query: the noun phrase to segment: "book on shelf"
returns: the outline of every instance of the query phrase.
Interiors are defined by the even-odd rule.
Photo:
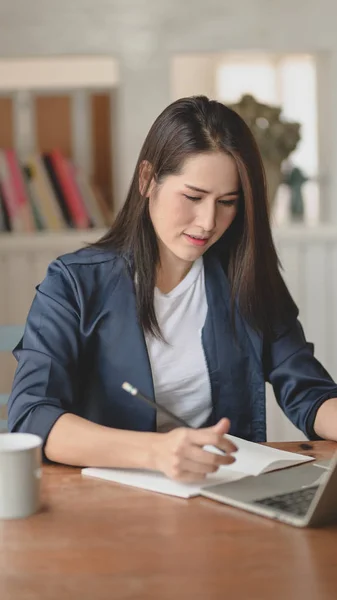
[[[111,210],[99,191],[84,172],[79,169],[57,149],[47,153],[30,155],[23,165],[13,149],[0,149],[0,232],[26,233],[44,230],[57,231],[69,228],[76,229],[85,229],[95,227],[105,227],[110,225],[112,221],[112,215]]]
[[[19,203],[14,189],[13,180],[5,151],[0,150],[0,183],[2,192],[2,196],[6,213],[8,216],[9,226],[11,231],[19,233],[24,231],[24,224],[21,217]]]
[[[90,218],[68,165],[65,159],[58,150],[54,150],[48,155],[44,157],[49,166],[50,172],[53,172],[52,180],[58,182],[61,189],[61,193],[73,226],[82,229],[87,229],[90,225]]]
[[[2,232],[6,232],[10,231],[10,225],[9,218],[4,199],[3,190],[2,192],[2,187],[0,184],[0,233]]]

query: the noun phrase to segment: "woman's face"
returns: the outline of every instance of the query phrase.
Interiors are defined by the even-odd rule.
[[[240,191],[240,182],[235,162],[232,157],[221,152],[196,154],[185,161],[182,171],[177,175],[169,175],[158,185],[152,183],[149,190],[149,212],[158,239],[160,252],[162,257],[169,253],[181,261],[188,262],[193,262],[207,250],[219,239],[232,223],[236,215]]]

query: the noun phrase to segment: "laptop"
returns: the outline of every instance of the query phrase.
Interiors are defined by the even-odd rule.
[[[314,527],[324,525],[333,521],[337,521],[337,451],[331,461],[319,461],[256,476],[249,476],[235,482],[215,484],[201,488],[200,495],[266,517],[299,527]]]

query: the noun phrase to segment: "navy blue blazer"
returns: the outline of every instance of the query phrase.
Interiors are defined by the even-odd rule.
[[[154,399],[153,380],[143,332],[137,317],[134,286],[127,260],[111,251],[87,248],[62,256],[50,264],[45,280],[36,288],[36,294],[29,313],[23,337],[13,352],[18,364],[8,406],[9,430],[39,434],[45,442],[53,425],[62,414],[70,412],[106,426],[139,431],[156,431],[156,414],[154,409],[121,389],[122,382],[128,381]],[[228,280],[217,257],[206,252],[204,259],[208,312],[202,334],[202,340],[211,383],[213,409],[210,424],[225,416],[231,420],[231,434],[258,442],[266,440],[265,381],[271,381],[278,402],[290,420],[310,438],[315,438],[313,425],[317,409],[328,398],[337,396],[337,386],[313,355],[313,346],[306,342],[300,323],[294,318],[286,331],[269,346],[238,314],[236,338],[232,330],[230,316],[230,292]]]

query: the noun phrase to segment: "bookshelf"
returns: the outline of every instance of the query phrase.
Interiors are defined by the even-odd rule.
[[[27,160],[36,155],[43,160],[56,149],[69,164],[74,176],[74,166],[87,179],[86,184],[92,185],[94,194],[90,194],[90,198],[97,195],[98,212],[104,213],[103,219],[89,218],[87,223],[71,222],[73,228],[89,226],[101,227],[110,225],[114,208],[113,193],[115,186],[113,167],[115,161],[114,144],[115,95],[119,82],[119,76],[116,61],[103,57],[63,57],[57,59],[53,58],[12,60],[0,60],[0,149],[14,149],[19,164],[26,166]],[[55,178],[48,168],[48,174],[55,189]],[[60,198],[60,193],[56,193],[56,197],[65,208],[65,199]],[[50,225],[42,219],[42,228],[53,229]],[[86,203],[87,212],[92,208],[93,200]],[[16,231],[27,231],[27,227],[21,228],[12,227]],[[71,221],[63,214],[65,222],[61,228]],[[28,170],[34,176],[37,169]],[[35,221],[34,233],[39,227]],[[84,196],[83,189],[79,189],[80,195]],[[48,201],[42,200],[43,207]],[[42,169],[49,166],[44,163]],[[75,187],[79,187],[77,180]],[[0,227],[3,231],[6,226]]]
[[[116,154],[114,150],[115,98],[119,82],[118,63],[109,57],[90,57],[70,57],[27,59],[0,59],[0,150],[13,148],[20,163],[25,163],[32,154],[51,153],[56,147],[64,157],[79,168],[97,188],[107,204],[112,219],[114,209],[113,192],[115,186],[114,169]],[[23,325],[35,292],[35,288],[45,276],[48,264],[58,256],[75,250],[98,239],[106,230],[108,225],[105,221],[104,225],[88,229],[64,228],[57,231],[0,232],[0,272],[1,282],[0,305],[0,326]]]

